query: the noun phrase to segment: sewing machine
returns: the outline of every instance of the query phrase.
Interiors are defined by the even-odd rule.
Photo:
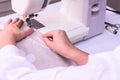
[[[90,38],[103,32],[104,30],[105,25],[104,24],[105,18],[106,0],[62,0],[61,3],[61,8],[58,10],[44,15],[40,15],[40,16],[33,13],[35,13],[41,11],[49,4],[50,0],[12,0],[12,8],[13,10],[21,15],[25,16],[29,16],[28,17],[26,20],[29,26],[32,26],[38,29],[40,32],[45,33],[49,31],[57,29],[61,29],[66,31],[68,36],[72,43],[78,42],[78,41]],[[38,17],[34,17],[35,16],[37,16]],[[21,3],[23,4],[20,4]]]
[[[51,0],[12,0],[12,9],[16,12],[20,14],[20,15],[27,16],[26,21],[27,24],[31,27],[33,27],[37,29],[34,33],[23,40],[17,43],[17,46],[25,52],[25,57],[33,63],[38,69],[49,68],[59,66],[66,66],[73,65],[70,60],[68,60],[56,54],[47,47],[42,39],[41,34],[41,33],[45,33],[49,31],[57,29],[61,29],[65,30],[68,36],[72,43],[78,42],[78,41],[90,38],[103,32],[104,30],[105,11],[106,7],[106,0],[62,0],[60,9],[50,12],[46,14],[39,15],[35,14],[34,13],[42,11],[47,6],[50,1]],[[20,4],[21,3],[23,4]],[[38,17],[35,17],[36,16]]]

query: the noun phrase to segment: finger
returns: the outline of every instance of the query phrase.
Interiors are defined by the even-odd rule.
[[[47,46],[51,48],[52,44],[53,46],[53,41],[49,40],[49,38],[43,38],[44,41]]]
[[[53,35],[51,34],[43,34],[42,37],[44,38],[53,37]]]
[[[34,30],[32,29],[27,29],[29,30],[21,31],[21,32],[19,36],[18,35],[16,41],[19,41],[25,38],[34,32]]]
[[[19,18],[15,18],[15,20],[11,23],[15,23],[20,20],[19,19]]]
[[[53,36],[51,34],[47,35],[43,34],[42,36],[43,38],[47,38],[48,40],[53,41]]]
[[[42,35],[44,37],[48,37],[46,38],[53,37],[55,34],[56,30],[52,30],[54,31],[50,31]]]
[[[23,38],[28,36],[34,32],[34,29],[30,28],[31,29],[28,29],[24,31],[22,31],[22,34]]]
[[[34,29],[30,28],[22,32],[25,33],[25,36],[28,36],[34,32]]]
[[[27,16],[25,14],[22,18],[25,20],[26,20]]]
[[[10,19],[4,24],[10,24],[12,21],[12,19]]]
[[[0,29],[0,33],[2,30],[3,29]]]
[[[52,30],[54,31],[49,31],[46,33],[44,34],[49,35],[53,35],[54,34],[56,30]]]
[[[20,19],[15,23],[18,27],[21,27],[23,25],[24,21]]]

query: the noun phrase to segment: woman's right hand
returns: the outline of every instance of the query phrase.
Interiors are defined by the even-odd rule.
[[[43,37],[44,41],[49,48],[56,52],[65,57],[69,57],[67,56],[70,55],[69,51],[74,48],[74,47],[68,38],[65,31],[61,30],[53,30],[55,31],[51,31],[45,34],[43,34]]]
[[[65,31],[61,30],[53,30],[55,31],[51,31],[45,34],[43,34],[43,37],[44,41],[48,47],[62,56],[71,60],[75,62],[76,64],[81,65],[86,64],[88,61],[88,53],[85,52],[73,46],[69,39],[68,38]]]

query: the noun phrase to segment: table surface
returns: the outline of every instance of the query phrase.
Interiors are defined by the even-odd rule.
[[[119,45],[120,45],[120,29],[118,33],[118,34],[115,35],[110,32],[106,30],[103,31],[105,32],[101,34],[97,36],[96,36],[84,41],[81,41],[75,44],[75,46],[82,50],[87,52],[91,54],[98,53],[105,51],[113,50],[113,49]],[[118,15],[114,13],[107,11],[106,12],[106,21],[114,24],[120,24],[120,15]],[[53,12],[51,11],[58,10],[60,8],[60,4],[62,3],[57,3],[50,5],[43,11],[39,13],[40,15],[45,14],[47,14],[49,12]],[[0,17],[0,23],[4,23],[6,21],[10,18],[14,18],[18,17],[22,18],[21,17],[20,15],[15,13],[16,14],[7,15],[9,16]]]

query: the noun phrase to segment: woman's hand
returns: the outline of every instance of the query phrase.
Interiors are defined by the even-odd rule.
[[[34,32],[34,30],[30,28],[31,29],[25,30],[20,30],[21,26],[22,26],[23,22],[21,19],[17,18],[14,20],[10,19],[6,22],[3,30],[0,30],[0,48],[4,46],[9,44],[14,45],[15,45],[17,41],[19,41],[23,39]]]
[[[48,47],[62,56],[72,60],[77,64],[79,65],[86,64],[88,59],[88,54],[85,52],[80,50],[72,45],[72,44],[68,38],[65,31],[61,30],[53,30],[55,31],[51,31],[45,34],[43,34],[43,37],[44,41]]]
[[[74,48],[74,47],[69,40],[65,32],[66,31],[60,30],[53,30],[55,31],[51,31],[43,35],[43,38],[47,46],[54,51],[65,57],[67,57],[69,53],[68,53],[70,49]]]

